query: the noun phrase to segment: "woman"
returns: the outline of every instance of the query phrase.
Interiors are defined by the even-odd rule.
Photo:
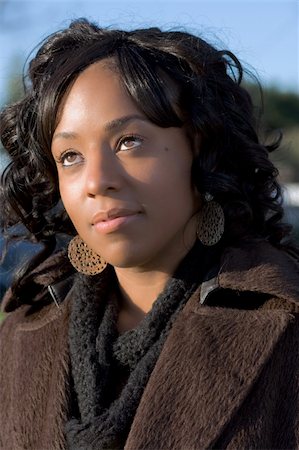
[[[1,449],[113,449],[295,448],[299,446],[298,405],[298,353],[299,269],[296,249],[285,242],[290,229],[282,223],[281,192],[276,180],[277,172],[267,156],[277,145],[260,144],[255,130],[250,97],[241,86],[242,68],[232,53],[217,50],[200,38],[181,32],[163,32],[158,29],[138,30],[129,32],[101,29],[85,20],[74,21],[69,28],[49,36],[29,66],[29,81],[24,99],[2,111],[0,135],[12,161],[3,178],[4,228],[19,222],[26,225],[28,236],[43,244],[43,249],[20,273],[3,301],[3,310],[9,314],[1,327],[0,416]],[[56,250],[56,237],[62,234],[71,237],[67,250]]]

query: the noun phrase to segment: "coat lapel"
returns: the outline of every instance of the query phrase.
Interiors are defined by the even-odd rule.
[[[246,311],[200,306],[192,312],[187,310],[183,312],[176,322],[169,336],[143,395],[126,444],[126,450],[147,449],[153,448],[158,449],[172,448],[205,449],[211,447],[245,400],[273,352],[277,343],[291,320],[292,316],[283,311]]]

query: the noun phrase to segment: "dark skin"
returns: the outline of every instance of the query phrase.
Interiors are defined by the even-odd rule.
[[[60,194],[66,210],[78,233],[87,245],[114,267],[123,299],[118,328],[123,331],[136,325],[149,310],[180,262],[192,247],[196,239],[197,213],[200,203],[199,196],[191,184],[191,168],[193,157],[190,142],[183,128],[161,128],[150,122],[138,109],[125,90],[115,69],[105,60],[92,65],[81,73],[65,97],[52,143],[52,153],[57,163]],[[130,219],[105,231],[94,222],[94,216],[113,208],[125,208],[133,212]]]

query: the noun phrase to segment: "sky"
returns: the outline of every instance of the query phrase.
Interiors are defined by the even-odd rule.
[[[299,93],[299,0],[185,0],[108,0],[87,0],[83,1],[63,0],[40,1],[14,0],[0,0],[0,102],[4,100],[8,81],[12,75],[18,77],[21,71],[20,67],[13,69],[15,60],[21,61],[21,66],[37,44],[49,34],[68,25],[73,18],[86,17],[105,27],[107,26],[128,29],[152,26],[158,26],[164,29],[182,29],[201,36],[219,48],[232,50],[245,66],[258,75],[263,85],[274,85],[283,90],[291,90]]]

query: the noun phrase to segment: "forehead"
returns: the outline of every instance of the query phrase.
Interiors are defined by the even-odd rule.
[[[94,63],[87,68],[78,76],[69,89],[64,98],[59,109],[58,122],[57,127],[67,125],[71,122],[79,123],[88,117],[88,121],[97,122],[102,119],[106,121],[111,121],[117,116],[132,114],[139,112],[138,108],[128,93],[123,84],[117,69],[116,63],[111,59]]]

